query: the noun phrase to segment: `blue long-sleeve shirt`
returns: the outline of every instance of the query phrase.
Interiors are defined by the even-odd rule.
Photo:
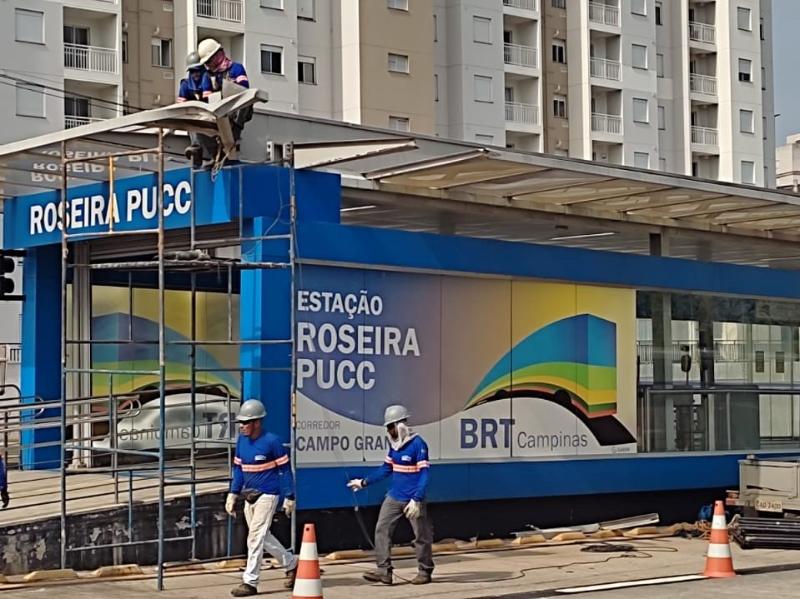
[[[216,73],[209,72],[207,80],[204,80],[204,97],[207,97],[213,93],[222,90],[223,80],[227,79],[245,88],[249,88],[249,80],[244,66],[241,63],[233,62],[227,71]]]
[[[7,478],[5,465],[3,460],[0,456],[0,490],[5,490],[7,487]]]
[[[289,457],[286,450],[276,435],[264,431],[255,439],[240,434],[237,440],[233,469],[233,475],[230,489],[231,493],[239,494],[243,489],[256,490],[266,494],[288,497],[294,497],[294,486]]]
[[[178,94],[176,102],[195,101],[205,101],[206,97],[206,91],[211,89],[211,83],[207,72],[203,72],[202,76],[197,81],[191,75],[180,81]]]
[[[390,448],[383,464],[364,479],[367,486],[393,475],[388,496],[398,501],[424,501],[429,481],[430,464],[428,460],[428,446],[420,436],[414,436],[411,440],[398,450]]]

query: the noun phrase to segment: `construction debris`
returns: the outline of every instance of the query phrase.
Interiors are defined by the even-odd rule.
[[[776,518],[768,518],[746,517],[739,519],[733,529],[733,536],[742,549],[759,548],[786,549],[800,549],[800,520]]]
[[[630,517],[616,520],[573,526],[543,529],[530,525],[531,530],[512,532],[513,537],[520,538],[542,535],[545,539],[564,540],[573,540],[582,537],[576,537],[575,532],[584,535],[595,535],[602,531],[612,531],[616,533],[627,529],[646,530],[648,534],[655,534],[651,531],[652,525],[658,524],[660,518],[656,512],[643,515]]]

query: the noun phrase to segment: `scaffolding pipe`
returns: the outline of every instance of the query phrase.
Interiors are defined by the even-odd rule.
[[[295,333],[296,325],[295,286],[296,200],[295,175],[295,163],[294,148],[290,145],[289,152],[289,180],[290,192],[289,245],[290,283],[290,324],[291,354],[290,395],[290,450],[292,475],[297,489],[296,433],[297,417],[296,395],[297,391],[296,380],[296,352]],[[297,510],[295,509],[291,516],[291,550],[296,551],[297,523]]]
[[[158,191],[157,195],[158,229],[158,292],[159,336],[159,387],[160,403],[159,408],[160,418],[159,459],[159,481],[158,532],[158,550],[157,589],[161,592],[164,588],[164,571],[163,567],[164,559],[165,497],[165,469],[166,409],[165,387],[166,369],[165,342],[165,260],[164,256],[165,244],[164,201],[164,128],[158,128]]]
[[[68,255],[66,218],[64,218],[67,213],[67,143],[65,139],[61,144],[61,190],[60,205],[62,218],[61,225],[61,313],[61,341],[60,346],[61,370],[60,443],[59,460],[60,482],[60,523],[61,533],[60,562],[62,570],[67,567],[66,490],[66,436],[67,424],[66,420],[67,402],[67,364],[66,343],[67,333],[66,328],[67,306],[67,263]]]

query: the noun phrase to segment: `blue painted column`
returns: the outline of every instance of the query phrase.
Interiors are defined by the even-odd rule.
[[[22,314],[21,365],[21,390],[25,403],[34,403],[37,396],[46,401],[59,400],[61,396],[61,308],[61,274],[60,245],[48,245],[29,250],[24,262],[23,281],[23,292],[25,296]],[[61,449],[58,444],[60,437],[60,426],[37,429],[23,429],[21,433],[22,465],[23,469],[47,469],[58,468]],[[59,418],[60,409],[48,409],[39,415],[33,410],[23,412],[23,421],[46,418]],[[44,446],[39,445],[54,442],[56,444]]]
[[[292,274],[290,268],[242,270],[240,284],[240,335],[242,340],[288,340],[291,336],[291,294]],[[288,444],[290,438],[291,408],[291,344],[245,344],[240,351],[242,367],[269,368],[275,371],[247,371],[243,373],[243,399],[255,398],[263,401],[267,410],[266,427]],[[266,166],[246,168],[243,183],[243,233],[245,238],[285,235],[289,233],[290,186],[288,169]],[[338,222],[341,192],[340,177],[331,174],[297,171],[295,184],[298,221]],[[289,262],[289,242],[286,238],[243,242],[241,260],[253,262]]]

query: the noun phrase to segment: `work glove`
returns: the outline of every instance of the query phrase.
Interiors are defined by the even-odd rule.
[[[294,499],[289,498],[285,498],[283,504],[283,510],[287,517],[292,515],[291,514],[295,511],[296,503]]]
[[[415,500],[410,500],[403,510],[404,514],[408,519],[416,519],[420,517],[421,513],[421,503]]]
[[[2,499],[2,507],[5,508],[9,505],[10,499],[10,497],[7,488],[5,489],[0,490],[0,499]]]
[[[238,495],[232,493],[228,493],[225,504],[225,511],[231,516],[235,516],[235,506]]]
[[[347,483],[347,487],[354,491],[360,490],[366,487],[365,479],[352,479]]]

